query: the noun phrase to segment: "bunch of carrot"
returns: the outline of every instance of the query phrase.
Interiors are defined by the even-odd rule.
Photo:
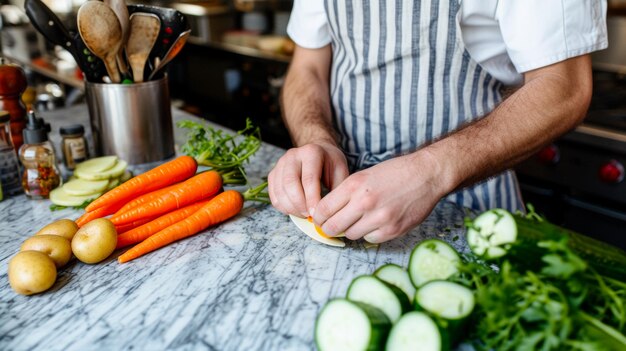
[[[129,180],[101,196],[86,207],[86,213],[75,221],[80,226],[94,219],[109,216],[119,233],[117,248],[138,244],[117,258],[120,263],[124,263],[176,241],[193,235],[209,227],[220,223],[238,214],[246,200],[269,202],[267,193],[263,191],[268,183],[264,183],[243,193],[233,190],[224,190],[224,184],[241,184],[247,182],[244,171],[241,164],[254,153],[248,153],[229,167],[221,167],[196,173],[198,165],[195,159],[189,156],[181,156],[177,158]]]

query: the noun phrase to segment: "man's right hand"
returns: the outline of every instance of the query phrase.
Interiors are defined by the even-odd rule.
[[[297,216],[306,217],[310,215],[310,210],[316,207],[321,198],[321,184],[332,190],[348,177],[349,173],[346,159],[342,151],[335,144],[328,142],[318,142],[304,145],[300,147],[289,149],[279,160],[268,176],[270,198],[274,207],[285,214],[292,214]]]

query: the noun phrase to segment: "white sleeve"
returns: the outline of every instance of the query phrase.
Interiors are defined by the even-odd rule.
[[[519,73],[524,72],[549,65],[566,59],[606,48],[608,44],[606,25],[606,0],[507,0],[499,2],[496,14],[508,55]]]
[[[300,46],[305,48],[314,49],[323,47],[330,43],[331,39],[327,21],[327,17],[324,5],[324,0],[295,0],[294,3],[287,28],[287,33],[294,42]]]

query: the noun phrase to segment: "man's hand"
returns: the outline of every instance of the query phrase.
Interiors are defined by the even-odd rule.
[[[283,213],[306,217],[310,215],[310,209],[315,208],[320,200],[321,196],[321,182],[329,189],[335,189],[348,175],[348,170],[346,158],[340,149],[334,144],[327,142],[317,142],[288,150],[279,160],[268,176],[270,198],[273,206]]]
[[[314,222],[322,227],[323,231],[329,235],[336,235],[344,231],[347,238],[354,240],[361,238],[373,243],[380,243],[401,236],[423,221],[446,192],[445,187],[439,181],[439,163],[426,151],[419,151],[413,154],[392,159],[356,173],[350,176],[321,200],[315,209],[313,216]]]

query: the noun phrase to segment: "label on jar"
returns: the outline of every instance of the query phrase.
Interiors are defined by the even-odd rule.
[[[85,142],[83,138],[76,138],[72,139],[65,139],[65,149],[64,147],[65,154],[66,166],[70,169],[74,169],[76,164],[86,160],[87,154]]]

